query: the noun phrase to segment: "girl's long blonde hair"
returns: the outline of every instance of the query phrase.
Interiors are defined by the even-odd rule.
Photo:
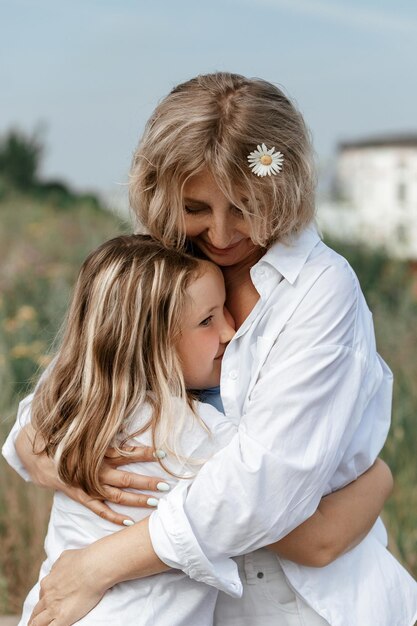
[[[167,249],[146,235],[119,236],[103,244],[88,257],[81,268],[57,357],[49,374],[38,386],[33,402],[32,421],[44,445],[39,448],[36,440],[37,452],[45,451],[57,459],[59,475],[67,483],[79,485],[91,495],[104,497],[105,493],[100,485],[99,472],[108,446],[115,445],[116,436],[123,431],[127,419],[142,402],[150,402],[153,415],[139,432],[152,428],[153,445],[166,448],[175,445],[175,431],[181,428],[181,417],[178,413],[178,400],[173,410],[172,398],[183,400],[184,413],[192,401],[186,391],[180,363],[175,348],[175,342],[180,332],[182,315],[187,297],[187,287],[201,270],[199,261],[188,255]]]
[[[129,186],[131,207],[138,218],[138,224],[170,248],[184,246],[185,238],[183,189],[188,179],[206,169],[210,171],[219,186],[231,203],[239,208],[250,227],[252,241],[264,248],[279,240],[285,240],[311,222],[315,213],[314,196],[316,180],[310,136],[301,114],[281,89],[261,79],[249,79],[236,74],[220,72],[199,76],[179,85],[157,106],[146,127],[133,159]],[[274,176],[259,178],[249,169],[247,157],[261,143],[280,151],[284,156],[283,171]]]

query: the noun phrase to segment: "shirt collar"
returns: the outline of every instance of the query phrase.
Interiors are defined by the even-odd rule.
[[[295,282],[312,250],[321,239],[313,222],[297,235],[294,235],[287,243],[277,242],[271,246],[259,262],[260,263],[266,262],[276,269],[291,285]]]

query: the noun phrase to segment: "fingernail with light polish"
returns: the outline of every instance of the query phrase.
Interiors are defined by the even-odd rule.
[[[157,507],[158,505],[158,500],[155,498],[148,498],[147,500],[147,504],[148,506]]]
[[[162,492],[168,492],[170,489],[170,485],[164,482],[161,482],[157,483],[157,489]]]
[[[154,458],[161,459],[165,458],[166,457],[166,453],[162,450],[156,450],[153,454]]]
[[[133,526],[135,522],[134,521],[129,519],[125,519],[124,521],[123,519],[123,525],[128,526]]]

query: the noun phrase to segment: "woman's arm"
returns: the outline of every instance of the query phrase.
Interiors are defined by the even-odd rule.
[[[155,555],[149,536],[148,517],[133,526],[112,534],[83,549],[65,551],[54,564],[50,574],[41,581],[40,599],[35,607],[29,622],[29,626],[46,626],[53,623],[54,626],[70,626],[87,614],[100,600],[106,591],[119,582],[153,575],[170,569]]]
[[[30,422],[22,428],[17,436],[14,444],[17,453],[32,481],[37,485],[44,488],[50,488],[64,492],[70,498],[82,504],[87,508],[104,519],[119,525],[127,525],[131,520],[124,515],[117,513],[101,500],[92,497],[78,487],[66,484],[59,477],[54,461],[44,453],[38,454],[34,453],[33,444],[35,437],[35,430]],[[109,449],[106,461],[101,470],[101,477],[109,501],[129,506],[150,508],[147,502],[149,496],[128,492],[123,489],[131,488],[141,490],[157,491],[157,484],[165,480],[161,478],[154,478],[117,470],[118,466],[133,462],[154,462],[153,449],[146,447],[131,447],[129,457],[119,457],[113,449]]]
[[[26,481],[31,481],[38,486],[64,492],[70,498],[82,504],[100,517],[118,525],[126,525],[134,520],[117,513],[102,501],[91,497],[81,489],[67,485],[60,480],[55,464],[46,454],[35,454],[33,450],[33,444],[35,437],[35,430],[31,423],[31,405],[34,393],[26,397],[20,402],[15,423],[2,448],[2,454],[11,467]],[[124,490],[128,488],[151,491],[158,491],[157,484],[165,480],[161,478],[152,478],[116,469],[120,466],[134,462],[155,462],[155,453],[153,449],[145,446],[130,447],[126,446],[129,456],[120,457],[114,448],[109,448],[106,455],[106,461],[103,465],[101,475],[103,484],[108,494],[107,501],[129,506],[150,508],[147,502],[149,496],[135,494]],[[54,360],[41,376],[38,384],[43,380],[53,366]]]
[[[41,598],[34,610],[31,626],[47,626],[53,621],[54,626],[67,626],[80,619],[98,603],[106,591],[119,582],[153,575],[170,569],[157,556],[153,548],[149,533],[149,517],[129,528],[106,537],[81,550],[72,550],[64,552],[54,565],[50,574],[41,583]],[[370,530],[392,489],[392,475],[387,465],[378,459],[373,466],[354,482],[322,499],[319,508],[314,515],[284,538],[268,547],[282,556],[309,566],[324,566],[341,554],[356,545]],[[114,559],[114,553],[119,557]]]
[[[374,465],[356,480],[340,490],[323,497],[316,512],[307,520],[278,542],[271,544],[268,548],[285,558],[307,566],[316,567],[322,567],[329,564],[342,554],[356,546],[368,533],[376,521],[383,507],[393,488],[393,479],[390,469],[381,459],[377,459]]]

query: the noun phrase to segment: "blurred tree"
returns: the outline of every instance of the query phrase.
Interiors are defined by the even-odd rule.
[[[412,299],[413,272],[411,264],[407,261],[390,258],[388,254],[384,249],[372,248],[359,244],[348,244],[339,240],[335,241],[325,235],[324,238],[325,242],[347,259],[357,274],[362,289],[371,307],[381,302],[392,312],[397,311],[406,299]]]
[[[42,180],[39,175],[40,166],[45,149],[44,142],[44,136],[45,126],[41,123],[36,130],[30,135],[18,129],[12,129],[0,137],[0,199],[6,199],[14,191],[40,201],[52,202],[56,209],[71,209],[76,200],[83,201],[98,210],[103,209],[99,199],[94,193],[87,193],[81,194],[75,191],[62,180]]]
[[[36,131],[30,136],[17,129],[13,129],[0,138],[0,176],[5,184],[9,184],[12,187],[21,191],[27,191],[33,188],[39,182],[38,177],[39,169],[44,148],[39,131]]]

